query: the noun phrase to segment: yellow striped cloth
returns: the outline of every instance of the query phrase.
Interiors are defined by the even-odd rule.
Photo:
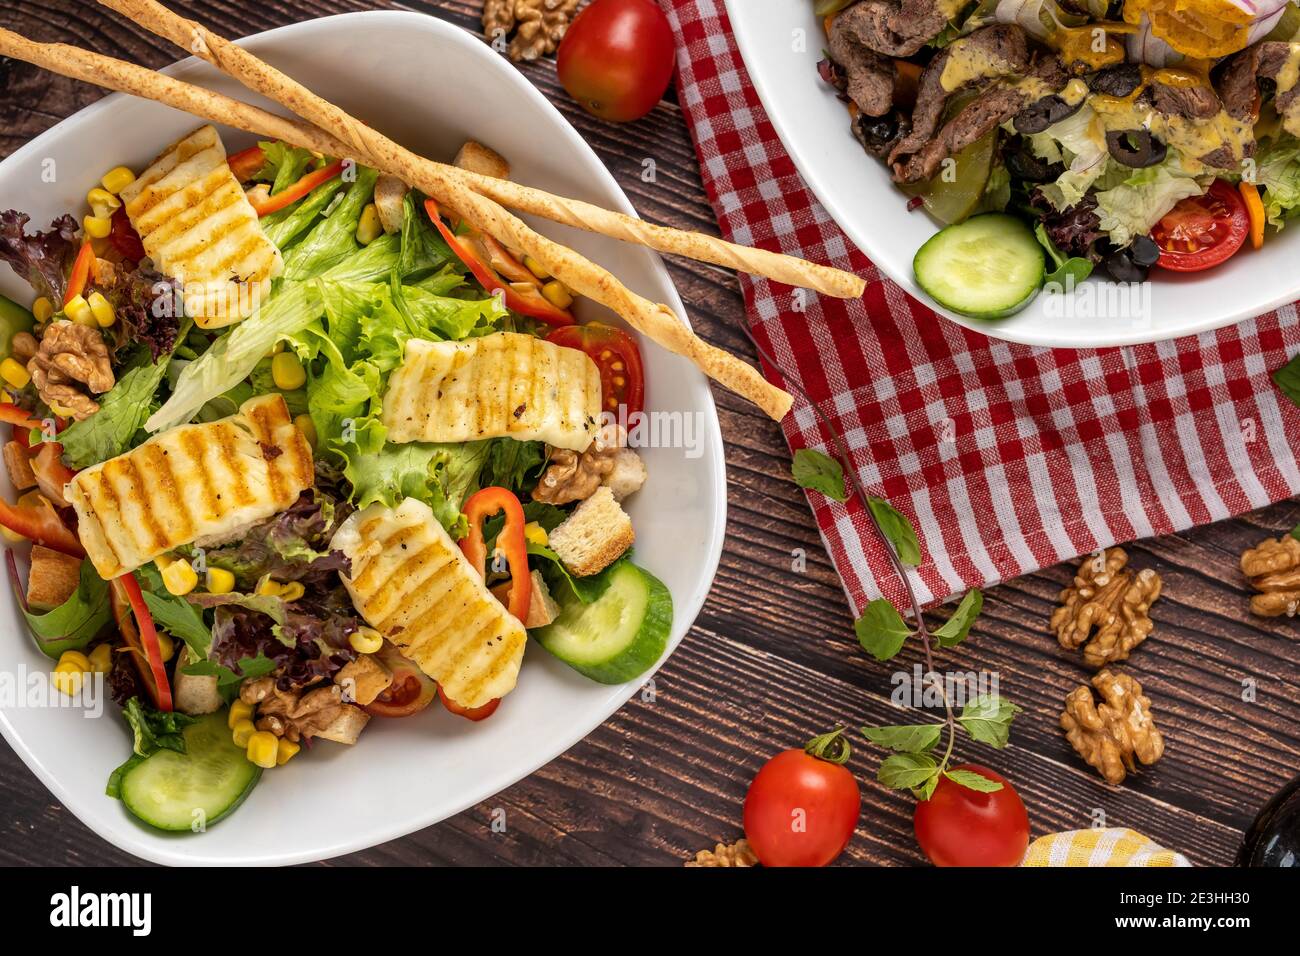
[[[1039,838],[1030,845],[1021,866],[1029,867],[1067,866],[1072,867],[1191,867],[1190,863],[1182,854],[1163,848],[1138,832],[1125,828],[1077,830],[1051,834]]]

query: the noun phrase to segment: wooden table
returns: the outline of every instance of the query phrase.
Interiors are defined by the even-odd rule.
[[[678,864],[696,850],[741,836],[741,805],[748,783],[766,757],[833,726],[908,722],[888,701],[892,670],[867,658],[857,646],[843,592],[818,539],[806,502],[789,477],[789,452],[776,425],[730,393],[715,389],[729,465],[728,541],[711,595],[693,629],[656,677],[653,701],[637,697],[570,752],[480,806],[418,833],[339,860],[355,864]],[[1300,654],[1294,621],[1253,619],[1245,612],[1249,592],[1236,566],[1242,549],[1300,522],[1300,506],[1286,502],[1239,519],[1131,546],[1134,564],[1159,571],[1166,589],[1155,610],[1156,631],[1128,666],[1148,692],[1168,746],[1158,766],[1114,791],[1075,756],[1056,725],[1063,698],[1087,676],[1076,656],[1060,650],[1045,624],[1072,569],[1062,565],[989,591],[979,625],[959,651],[940,654],[939,668],[997,670],[1002,692],[1024,708],[1005,752],[963,743],[960,754],[997,768],[1013,780],[1028,806],[1034,834],[1106,823],[1133,827],[1205,864],[1231,863],[1243,830],[1267,796],[1300,769]],[[664,102],[644,121],[619,127],[590,119],[563,93],[549,59],[522,68],[589,141],[646,218],[684,228],[715,232],[686,126],[674,102]],[[0,757],[0,796],[6,809],[0,863],[124,864],[134,859],[92,836],[5,747]],[[42,40],[69,42],[157,67],[176,59],[171,47],[86,0],[0,1],[0,25]],[[0,65],[0,154],[6,154],[101,95],[95,89],[14,63]],[[863,742],[850,763],[862,782],[864,806],[858,833],[840,862],[903,865],[924,863],[911,833],[912,799],[873,782],[879,755]],[[668,265],[697,328],[708,341],[751,358],[736,279],[722,270],[674,259]],[[403,5],[345,0],[182,1],[172,5],[232,37],[346,10]],[[444,0],[408,5],[475,30],[480,7],[478,0]],[[641,182],[641,160],[649,155],[658,165],[658,183]],[[506,810],[507,831],[496,834],[489,825],[494,808]],[[792,570],[799,549],[808,555],[804,572]],[[1255,701],[1242,702],[1246,681],[1254,681]],[[910,653],[896,662],[907,669],[919,659]]]

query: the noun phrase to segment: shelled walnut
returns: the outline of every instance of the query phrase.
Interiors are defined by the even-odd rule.
[[[569,25],[581,0],[485,0],[482,21],[485,38],[496,47],[509,36],[509,43],[505,51],[513,62],[532,60],[555,52]]]
[[[256,706],[255,727],[296,743],[303,738],[317,737],[352,744],[368,720],[368,715],[358,707],[344,701],[341,688],[333,683],[301,690],[285,691],[278,689],[273,678],[265,677],[245,682],[240,689],[240,700]]]
[[[1261,616],[1274,617],[1283,615],[1294,616],[1300,606],[1300,541],[1288,534],[1278,539],[1267,539],[1242,554],[1240,565],[1243,573],[1258,593],[1250,599],[1251,612]]]
[[[1136,572],[1126,567],[1129,558],[1121,548],[1109,548],[1101,554],[1086,556],[1079,568],[1071,585],[1060,593],[1062,606],[1055,611],[1049,622],[1063,648],[1076,649],[1082,644],[1084,664],[1095,669],[1110,663],[1127,659],[1134,648],[1147,638],[1154,626],[1149,615],[1151,606],[1160,595],[1161,583],[1159,576],[1151,568]]]
[[[1138,771],[1135,760],[1149,766],[1158,761],[1164,753],[1164,743],[1150,711],[1150,703],[1138,682],[1128,675],[1102,670],[1091,680],[1103,702],[1095,703],[1092,688],[1082,684],[1067,696],[1060,724],[1073,748],[1112,785],[1120,785],[1128,773]]]
[[[36,353],[29,359],[27,367],[39,396],[49,407],[68,409],[76,420],[83,420],[99,410],[99,403],[91,396],[109,391],[115,383],[107,347],[99,330],[67,321],[57,321],[45,328]]]
[[[699,851],[692,860],[687,861],[684,865],[688,867],[753,867],[759,864],[758,858],[747,840],[743,838],[732,844],[717,843],[713,851],[705,850]]]

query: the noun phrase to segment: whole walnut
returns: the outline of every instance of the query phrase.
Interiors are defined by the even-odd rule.
[[[53,409],[67,409],[77,421],[83,420],[99,410],[99,404],[91,396],[109,391],[115,384],[107,346],[99,330],[64,320],[51,323],[42,334],[36,354],[28,361],[27,367],[39,397]]]
[[[1152,569],[1135,572],[1127,566],[1128,556],[1121,548],[1110,548],[1099,554],[1085,556],[1071,584],[1060,593],[1061,604],[1049,622],[1063,648],[1074,649],[1083,645],[1084,664],[1096,668],[1128,658],[1132,650],[1144,641],[1154,628],[1149,609],[1161,593],[1161,579]]]
[[[1154,722],[1149,701],[1138,682],[1128,675],[1104,669],[1093,676],[1092,685],[1103,700],[1099,705],[1094,699],[1092,688],[1085,684],[1078,687],[1067,696],[1060,724],[1073,748],[1113,786],[1122,783],[1127,773],[1137,772],[1136,760],[1147,766],[1156,763],[1164,753],[1164,741]]]
[[[1250,608],[1253,613],[1262,616],[1274,617],[1283,615],[1294,616],[1300,606],[1300,541],[1289,534],[1277,539],[1267,539],[1242,554],[1240,565],[1243,573],[1258,593],[1251,598]]]

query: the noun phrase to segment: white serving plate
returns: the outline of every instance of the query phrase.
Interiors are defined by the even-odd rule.
[[[116,707],[108,704],[99,720],[67,708],[2,707],[2,735],[58,799],[101,837],[139,857],[166,864],[293,864],[352,852],[410,833],[480,803],[564,752],[613,714],[642,684],[607,686],[588,681],[530,642],[518,687],[490,720],[472,724],[435,706],[414,718],[372,721],[354,748],[322,742],[284,767],[268,772],[242,807],[204,833],[172,836],[149,830],[103,793],[109,772],[130,754],[130,737]],[[469,136],[492,146],[511,161],[516,180],[633,214],[632,205],[589,146],[535,88],[477,37],[429,16],[400,12],[342,14],[250,37],[247,47],[366,122],[425,155],[445,159]],[[697,616],[717,569],[725,527],[725,472],[720,430],[707,381],[690,363],[646,342],[643,346],[650,411],[681,412],[697,423],[699,455],[691,457],[682,447],[644,449],[650,481],[628,504],[637,532],[636,559],[667,584],[675,603],[670,654]],[[193,118],[149,102],[113,95],[65,120],[0,163],[0,207],[27,211],[38,229],[62,212],[81,210],[86,191],[107,168],[122,162],[140,170],[158,151],[198,125]],[[647,250],[546,223],[544,231],[605,265],[635,291],[685,312],[659,257]],[[7,584],[1,596],[0,668],[10,675],[50,670],[51,662],[34,650]],[[192,58],[167,72],[248,100],[252,95]],[[5,265],[0,268],[0,292],[27,303],[33,296]],[[253,141],[249,135],[221,130],[231,152]],[[56,182],[42,181],[50,159],[55,163]],[[491,820],[483,810],[485,840]]]
[[[825,48],[825,36],[810,0],[725,0],[733,31],[751,79],[783,143],[806,183],[851,240],[887,275],[920,301],[956,323],[996,338],[1032,345],[1069,348],[1093,348],[1158,341],[1223,327],[1300,299],[1300,271],[1294,266],[1300,254],[1300,229],[1290,228],[1270,237],[1262,250],[1244,249],[1225,265],[1203,274],[1179,275],[1156,269],[1142,291],[1122,295],[1112,283],[1089,279],[1071,301],[1042,294],[1027,308],[1012,317],[993,321],[968,318],[939,307],[915,283],[912,267],[913,254],[939,227],[923,211],[908,212],[904,195],[893,185],[884,165],[867,154],[851,134],[845,106],[819,77],[815,67]]]

